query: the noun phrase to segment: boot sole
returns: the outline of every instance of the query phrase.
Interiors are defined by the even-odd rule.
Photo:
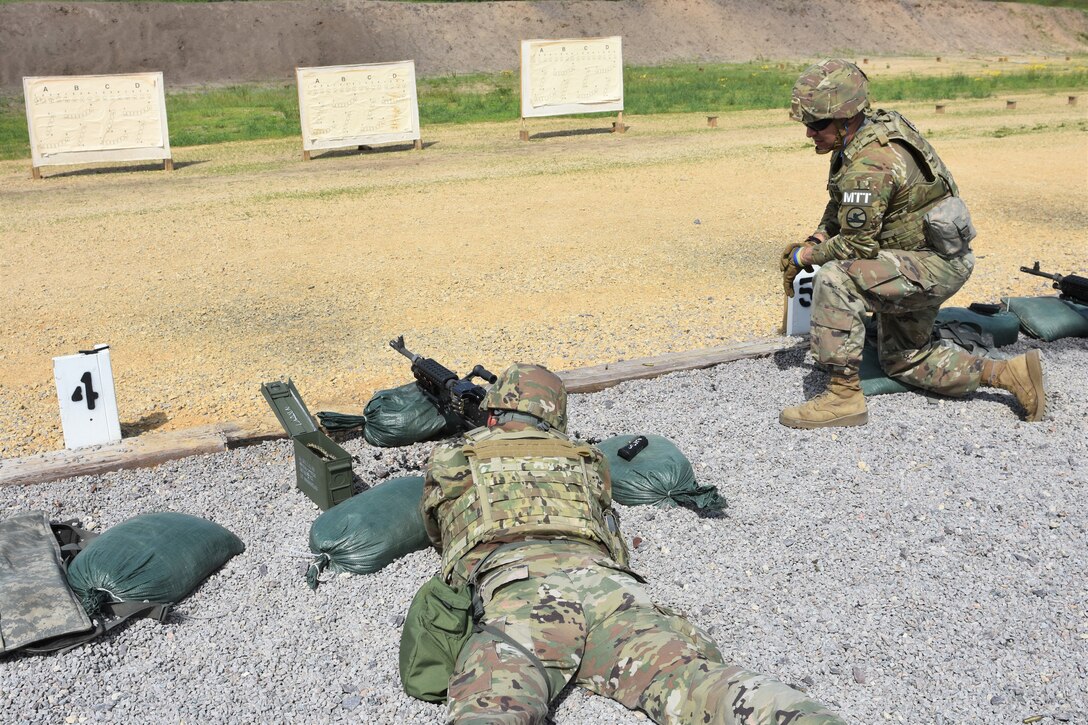
[[[832,419],[825,421],[812,421],[788,418],[781,414],[779,421],[781,425],[797,429],[811,429],[829,427],[848,427],[866,425],[868,421],[867,411],[864,412]]]
[[[1036,400],[1035,409],[1027,411],[1026,421],[1035,422],[1045,419],[1047,410],[1045,366],[1040,351],[1036,349],[1029,352],[1026,357],[1029,379],[1036,392]]]

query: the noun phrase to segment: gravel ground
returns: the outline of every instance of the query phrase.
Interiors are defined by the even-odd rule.
[[[1053,412],[1043,424],[1025,424],[1006,395],[986,391],[961,402],[907,393],[871,398],[868,427],[805,432],[779,427],[776,412],[820,388],[824,379],[798,351],[635,383],[572,399],[571,431],[597,440],[617,433],[648,432],[671,437],[690,458],[702,483],[714,483],[731,502],[726,517],[705,519],[686,509],[622,508],[625,534],[643,541],[632,557],[661,602],[685,612],[711,633],[729,659],[781,677],[838,708],[850,723],[1013,723],[1040,714],[1043,722],[1088,722],[1088,621],[1086,587],[1088,340],[1065,340],[1045,346]],[[247,448],[177,461],[159,467],[0,490],[0,511],[45,510],[54,518],[80,517],[95,528],[106,528],[142,512],[173,510],[210,518],[238,533],[248,547],[176,608],[166,624],[139,620],[64,656],[10,658],[0,662],[0,703],[6,722],[442,722],[444,710],[404,696],[396,673],[400,624],[415,589],[437,568],[438,556],[419,551],[370,576],[333,576],[312,593],[304,582],[308,528],[319,512],[294,486],[292,451],[287,440]],[[357,459],[354,470],[369,483],[418,472],[431,446],[376,450],[357,438],[343,444]],[[555,723],[635,723],[646,719],[605,699],[571,689],[555,709]]]

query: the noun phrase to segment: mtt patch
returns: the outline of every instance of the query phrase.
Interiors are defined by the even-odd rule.
[[[865,210],[859,207],[849,208],[846,214],[845,221],[847,226],[851,229],[859,229],[863,228],[868,220],[867,214]]]
[[[875,201],[876,193],[870,190],[863,190],[858,189],[854,190],[843,190],[841,202],[843,205],[858,206],[869,206]]]

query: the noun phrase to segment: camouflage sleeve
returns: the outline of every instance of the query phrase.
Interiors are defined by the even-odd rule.
[[[607,457],[597,447],[592,448],[595,459],[594,463],[601,478],[602,482],[602,490],[599,500],[602,508],[605,509],[612,507],[611,482],[610,470]]]
[[[827,204],[815,233],[822,233],[825,237],[830,238],[839,233],[840,229],[840,225],[838,220],[839,206],[839,199],[831,199]]]
[[[471,470],[459,444],[446,443],[435,446],[426,467],[424,489],[420,505],[421,513],[428,536],[435,547],[440,553],[443,549],[441,528],[439,523],[438,508],[444,501],[456,498],[466,487],[472,483]]]
[[[880,247],[877,237],[882,227],[884,214],[899,185],[894,166],[895,155],[886,153],[881,148],[879,153],[862,157],[854,161],[841,179],[837,212],[838,233],[815,249],[812,260],[814,264],[822,264],[833,259],[868,259],[875,258]]]

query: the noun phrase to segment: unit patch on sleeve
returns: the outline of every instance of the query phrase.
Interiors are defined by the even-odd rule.
[[[864,227],[868,219],[867,213],[864,209],[857,207],[849,209],[846,214],[846,225],[851,229],[860,229]]]
[[[875,199],[875,192],[868,190],[843,190],[842,197],[841,203],[844,205],[861,206],[868,206],[872,204]]]

